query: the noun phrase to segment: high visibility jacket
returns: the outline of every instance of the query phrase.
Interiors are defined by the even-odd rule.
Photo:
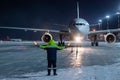
[[[57,56],[57,50],[61,50],[65,48],[64,46],[60,46],[56,45],[55,41],[53,40],[49,40],[51,41],[47,44],[49,45],[43,45],[39,47],[46,50],[47,50],[47,59],[50,60],[55,60],[56,62]]]

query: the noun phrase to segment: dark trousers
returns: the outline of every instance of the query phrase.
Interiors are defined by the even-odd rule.
[[[50,76],[51,69],[53,69],[54,74],[56,74],[56,61],[54,60],[48,60],[48,73]],[[54,68],[52,68],[52,67],[53,67]]]

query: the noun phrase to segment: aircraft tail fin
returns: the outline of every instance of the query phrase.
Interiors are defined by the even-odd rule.
[[[79,2],[77,2],[77,18],[79,18]]]

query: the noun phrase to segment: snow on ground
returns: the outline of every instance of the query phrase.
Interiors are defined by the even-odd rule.
[[[120,80],[120,58],[119,60],[118,58],[117,62],[119,62],[119,63],[118,63],[111,65],[101,66],[97,65],[93,66],[82,66],[79,68],[74,68],[62,69],[58,69],[57,71],[58,75],[56,76],[50,75],[52,76],[46,76],[47,72],[47,70],[42,72],[34,73],[29,73],[22,75],[14,75],[13,77],[0,79],[1,80]],[[112,47],[113,46],[120,47],[120,43],[114,43],[116,44],[112,44],[108,45]],[[104,43],[105,46],[108,43]],[[102,42],[101,44],[103,44]]]
[[[52,76],[46,76],[47,71],[40,72],[36,73],[30,73],[22,75],[11,77],[13,78],[5,78],[0,80],[120,80],[120,63],[116,63],[116,64],[104,66],[97,66],[99,65],[94,66],[90,66],[84,67],[86,66],[82,66],[79,68],[75,68],[61,69],[57,70],[58,75],[56,76],[50,75]]]

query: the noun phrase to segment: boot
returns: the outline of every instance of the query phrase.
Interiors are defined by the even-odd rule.
[[[50,76],[51,71],[52,70],[48,69],[48,75],[46,76]]]
[[[53,69],[54,76],[55,75],[57,75],[56,70],[57,69]]]

